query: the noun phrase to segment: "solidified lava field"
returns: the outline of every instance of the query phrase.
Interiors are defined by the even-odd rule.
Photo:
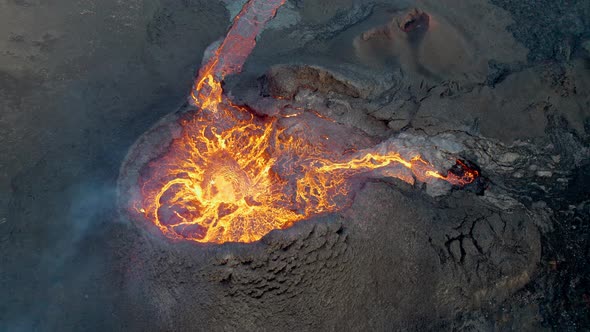
[[[584,331],[590,328],[590,99],[590,4],[586,1],[473,1],[239,0],[23,1],[10,0],[0,4],[0,290],[0,331],[199,331],[448,330],[471,331],[524,330]]]

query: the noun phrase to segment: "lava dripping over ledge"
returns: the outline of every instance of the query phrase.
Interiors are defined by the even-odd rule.
[[[297,131],[285,125],[285,121],[303,121],[303,119],[260,116],[248,108],[236,105],[223,94],[222,81],[227,75],[239,73],[246,59],[256,44],[256,38],[265,23],[273,17],[285,0],[249,0],[236,17],[225,39],[215,53],[201,69],[189,98],[196,109],[181,118],[182,134],[175,139],[165,153],[147,164],[139,173],[140,200],[133,203],[135,211],[157,227],[169,239],[213,243],[238,242],[255,242],[274,229],[284,229],[296,222],[324,213],[335,212],[349,205],[355,183],[378,171],[411,183],[416,180],[421,182],[446,181],[456,186],[463,186],[474,181],[479,175],[479,171],[461,163],[461,172],[440,173],[419,155],[405,156],[396,151],[375,147],[362,148],[355,152],[346,152],[328,138],[318,139],[302,130]],[[336,125],[323,118],[318,117],[313,120],[319,127]]]

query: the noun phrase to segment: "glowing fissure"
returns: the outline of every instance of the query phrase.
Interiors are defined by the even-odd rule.
[[[256,38],[265,23],[272,18],[285,0],[251,0],[245,4],[242,10],[236,17],[224,41],[200,71],[191,93],[191,101],[199,110],[182,120],[182,136],[174,140],[166,153],[143,168],[140,180],[142,198],[137,209],[167,237],[173,239],[215,243],[256,241],[274,229],[284,229],[296,222],[323,213],[336,211],[349,203],[353,178],[373,171],[399,165],[412,172],[413,178],[403,172],[387,174],[411,183],[415,178],[423,182],[444,180],[454,185],[462,186],[473,181],[479,174],[467,167],[461,176],[451,173],[444,175],[437,172],[433,166],[419,156],[407,159],[395,152],[380,154],[373,151],[358,151],[353,154],[336,153],[326,145],[289,134],[280,126],[277,118],[256,116],[247,109],[235,105],[224,96],[221,83],[226,75],[238,73],[255,45]]]

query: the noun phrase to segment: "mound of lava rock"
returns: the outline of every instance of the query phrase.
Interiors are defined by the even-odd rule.
[[[263,78],[260,92],[243,91],[243,101],[264,114],[266,104],[268,112],[289,112],[312,109],[343,127],[361,131],[370,142],[389,136],[397,147],[415,148],[425,152],[426,157],[441,167],[452,167],[441,161],[446,154],[466,156],[478,164],[487,178],[484,189],[454,190],[451,186],[438,187],[422,183],[411,185],[383,174],[367,182],[357,191],[351,206],[341,211],[299,222],[289,229],[272,231],[258,242],[250,243],[200,244],[166,239],[156,232],[147,232],[140,226],[128,240],[127,291],[149,307],[143,314],[158,322],[158,329],[193,329],[203,327],[212,330],[256,330],[262,320],[268,330],[279,330],[288,327],[302,329],[328,329],[381,330],[405,328],[428,329],[440,327],[468,310],[495,306],[526,284],[535,274],[541,255],[538,223],[546,217],[542,209],[530,209],[519,203],[518,194],[509,190],[513,183],[504,179],[515,171],[504,166],[503,160],[534,154],[539,158],[549,158],[526,146],[510,147],[497,142],[459,132],[442,132],[431,136],[410,129],[400,133],[385,126],[360,109],[351,108],[362,92],[368,96],[364,103],[371,106],[369,82],[352,75],[319,67],[289,66],[285,69],[273,69]],[[137,141],[122,168],[119,183],[119,197],[123,220],[138,225],[129,212],[129,204],[138,194],[138,181],[142,167],[166,151],[172,140],[180,134],[179,120],[187,113],[188,105],[163,119]],[[278,101],[263,96],[280,92],[282,98]],[[323,88],[310,90],[315,85]],[[533,173],[522,176],[536,177]]]

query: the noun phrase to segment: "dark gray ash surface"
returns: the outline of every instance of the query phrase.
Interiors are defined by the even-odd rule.
[[[226,89],[237,100],[271,113],[265,95],[279,92],[289,98],[280,107],[301,106],[318,110],[345,125],[383,140],[396,136],[401,144],[437,144],[479,164],[491,187],[481,196],[470,190],[413,186],[389,179],[372,180],[357,193],[352,207],[340,213],[302,222],[287,230],[273,232],[256,244],[207,245],[173,244],[144,232],[120,214],[117,197],[119,170],[131,146],[158,121],[181,108],[206,48],[222,36],[241,1],[186,0],[68,1],[6,0],[0,3],[0,295],[0,331],[122,330],[126,331],[221,330],[531,330],[577,331],[590,329],[590,199],[589,195],[590,75],[590,4],[586,1],[405,1],[289,0],[263,34],[242,75],[228,79]],[[400,32],[396,25],[414,6],[432,16],[437,28],[416,40]],[[332,74],[333,80],[320,79],[319,72]]]

